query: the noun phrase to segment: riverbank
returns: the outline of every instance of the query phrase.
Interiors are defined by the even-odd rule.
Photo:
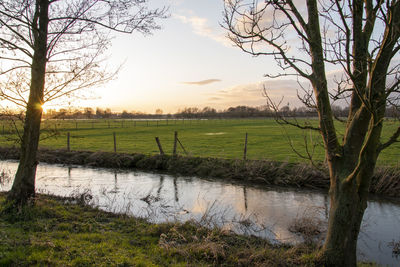
[[[40,149],[38,155],[38,160],[42,162],[71,165],[79,165],[95,167],[130,169],[149,171],[165,172],[171,174],[187,176],[209,177],[214,179],[235,180],[246,183],[248,183],[303,188],[322,189],[329,189],[329,176],[325,166],[321,165],[318,169],[307,164],[281,162],[262,160],[242,160],[180,156],[135,154],[104,152],[75,151]],[[399,198],[400,194],[400,169],[395,167],[378,167],[375,172],[370,189],[370,193],[380,195],[387,197]],[[0,159],[19,159],[19,150],[14,147],[0,147]]]
[[[143,219],[131,217],[121,214],[113,214],[85,204],[82,198],[60,197],[38,194],[34,200],[36,205],[28,206],[19,211],[7,209],[5,202],[5,193],[0,193],[0,266],[316,266],[314,262],[316,250],[316,246],[312,244],[300,244],[295,246],[285,245],[274,245],[263,239],[252,236],[237,235],[230,231],[217,228],[209,229],[202,226],[197,222],[152,224]],[[374,264],[367,264],[359,263],[358,266],[377,266]]]
[[[0,266],[217,266],[312,266],[313,252],[313,246],[300,245],[295,247],[284,245],[272,245],[267,241],[259,238],[242,236],[219,229],[207,229],[195,222],[177,223],[151,224],[142,219],[109,213],[86,205],[77,199],[42,195],[36,197],[34,206],[28,206],[20,211],[7,211],[4,203],[5,194],[0,192]]]

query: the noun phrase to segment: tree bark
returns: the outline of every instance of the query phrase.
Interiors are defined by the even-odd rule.
[[[12,188],[8,196],[8,201],[12,201],[17,205],[23,205],[27,203],[29,199],[35,196],[35,182],[37,162],[37,152],[39,141],[43,99],[45,80],[47,57],[47,39],[49,18],[48,11],[49,4],[48,0],[36,0],[35,13],[33,20],[32,33],[34,40],[34,52],[32,60],[30,92],[24,124],[24,130],[21,142],[21,153],[19,165],[15,177]]]
[[[366,194],[358,194],[354,178],[350,184],[345,182],[336,187],[331,188],[330,195],[330,206],[328,230],[323,248],[318,256],[320,263],[325,266],[356,266],[357,262],[356,253],[358,236],[364,212],[367,206],[367,201]]]

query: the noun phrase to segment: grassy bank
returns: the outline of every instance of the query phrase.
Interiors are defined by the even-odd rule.
[[[197,157],[205,157],[232,159],[243,159],[245,135],[248,132],[247,158],[255,160],[267,159],[273,161],[298,162],[305,162],[291,148],[289,144],[289,138],[297,152],[305,153],[304,138],[307,137],[310,151],[314,149],[314,159],[320,161],[324,159],[324,155],[321,138],[317,132],[310,135],[310,131],[305,131],[292,127],[283,127],[271,119],[249,119],[173,120],[152,121],[114,120],[99,119],[97,120],[51,120],[43,121],[42,126],[43,132],[42,137],[52,137],[41,140],[40,144],[41,148],[58,149],[63,149],[67,147],[67,134],[70,133],[70,145],[72,150],[101,151],[112,152],[114,148],[113,141],[113,133],[116,133],[117,152],[124,153],[137,153],[149,155],[159,154],[158,148],[154,137],[159,137],[165,153],[171,154],[173,150],[174,131],[178,132],[179,139],[190,156]],[[397,143],[387,149],[380,155],[378,165],[389,165],[394,166],[400,164],[399,157],[400,143]],[[4,121],[0,121],[0,146],[13,145],[10,138],[18,136],[12,132],[13,128]],[[387,140],[398,127],[398,121],[385,121],[382,140]],[[340,139],[344,130],[343,123],[336,123]],[[178,152],[184,156],[184,150],[178,145]],[[311,119],[309,123],[317,125],[317,120]],[[305,119],[299,119],[299,123],[304,123]],[[1,124],[5,125],[4,132]]]
[[[313,246],[300,245],[295,247],[271,245],[268,241],[259,238],[241,236],[218,229],[207,229],[202,227],[194,222],[161,224],[149,224],[145,220],[109,213],[78,203],[75,199],[38,195],[35,201],[35,206],[29,206],[19,211],[5,211],[4,193],[0,193],[0,266],[313,266]]]
[[[262,160],[243,160],[212,158],[160,155],[129,154],[123,153],[79,151],[73,151],[40,149],[38,157],[39,161],[50,163],[78,165],[83,165],[95,167],[117,168],[164,172],[171,174],[189,176],[208,177],[216,179],[235,180],[246,183],[255,183],[259,184],[296,187],[322,189],[329,189],[329,178],[326,168],[322,165],[317,169],[309,165],[301,163],[292,163]],[[400,169],[392,167],[382,167],[377,169],[373,177],[370,192],[384,196],[399,198],[400,194]],[[0,159],[18,159],[19,155],[18,148],[0,147]]]

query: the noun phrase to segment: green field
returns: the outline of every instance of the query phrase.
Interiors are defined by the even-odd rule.
[[[114,151],[113,132],[116,136],[117,152],[153,154],[160,153],[154,138],[159,137],[165,153],[170,155],[173,149],[174,131],[178,131],[178,137],[188,154],[192,156],[230,158],[238,159],[243,157],[245,134],[248,133],[247,159],[265,159],[294,162],[305,161],[294,152],[289,143],[292,142],[293,146],[299,153],[306,154],[305,141],[306,137],[310,153],[314,150],[313,155],[315,160],[323,160],[323,150],[320,136],[316,133],[312,133],[289,126],[278,125],[273,119],[233,119],[191,120],[107,120],[49,120],[43,121],[42,126],[44,139],[40,142],[40,147],[53,148],[67,148],[67,133],[70,133],[70,142],[71,150]],[[385,150],[379,158],[379,165],[400,165],[400,144],[398,143]],[[13,141],[9,139],[16,136],[10,124],[5,122],[0,122],[0,139],[1,145],[11,145]],[[388,121],[384,124],[383,141],[387,140],[398,126],[398,121]],[[344,126],[338,122],[337,127],[339,134],[343,134]],[[45,138],[53,129],[58,134],[54,136]],[[185,154],[182,148],[178,145],[178,154]],[[317,125],[317,121],[311,119],[311,123]]]

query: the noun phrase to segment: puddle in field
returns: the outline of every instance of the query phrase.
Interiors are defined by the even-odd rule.
[[[227,133],[225,132],[217,132],[215,133],[206,133],[203,135],[210,135],[208,136],[219,135],[223,135]]]

